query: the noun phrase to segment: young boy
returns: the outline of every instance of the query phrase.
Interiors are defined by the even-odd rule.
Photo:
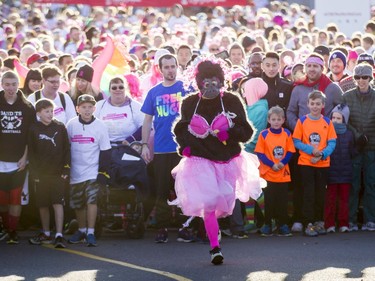
[[[300,168],[301,176],[304,182],[303,195],[303,204],[302,211],[305,229],[304,233],[307,236],[313,237],[319,234],[326,234],[323,218],[324,210],[325,192],[327,181],[328,171],[330,164],[330,155],[335,148],[337,137],[331,120],[321,114],[325,104],[326,97],[322,92],[315,90],[308,95],[308,106],[310,113],[298,119],[293,135],[294,146],[299,150],[300,155],[298,161]]]
[[[52,243],[50,228],[50,215],[49,206],[52,205],[55,213],[55,219],[56,231],[54,244],[56,248],[65,248],[62,232],[63,228],[63,220],[64,188],[65,182],[68,178],[70,169],[70,146],[66,129],[64,124],[54,119],[54,105],[52,101],[47,99],[40,99],[35,105],[36,113],[40,121],[32,126],[29,133],[28,141],[30,172],[35,184],[36,205],[39,209],[42,228],[42,232],[36,236],[29,239],[30,243],[36,245]]]
[[[350,113],[348,105],[343,104],[339,104],[332,110],[331,117],[337,136],[337,140],[336,147],[331,156],[331,161],[329,170],[328,185],[326,194],[325,211],[324,215],[325,225],[328,233],[335,232],[336,202],[338,200],[338,212],[337,214],[339,230],[341,232],[349,232],[349,196],[353,174],[352,163],[352,159],[354,152],[354,137],[353,132],[347,129],[347,125]]]
[[[267,182],[267,186],[264,190],[265,204],[265,224],[261,229],[261,236],[272,236],[272,217],[276,220],[279,236],[291,236],[290,230],[287,224],[288,222],[287,208],[288,202],[288,184],[291,180],[288,163],[292,155],[295,151],[292,138],[290,131],[282,127],[285,120],[285,114],[283,109],[278,106],[273,106],[268,112],[268,121],[270,128],[262,131],[259,136],[255,151],[260,161],[260,174]]]
[[[111,147],[108,132],[106,126],[98,119],[93,116],[95,109],[96,102],[93,96],[84,94],[77,99],[77,105],[76,109],[79,115],[68,122],[67,126],[68,134],[71,145],[71,175],[70,179],[71,189],[71,199],[70,206],[75,210],[79,228],[67,242],[74,244],[82,242],[87,239],[87,246],[97,246],[94,231],[97,213],[97,198],[98,192],[101,186],[106,184],[109,177],[108,173],[110,167]]]

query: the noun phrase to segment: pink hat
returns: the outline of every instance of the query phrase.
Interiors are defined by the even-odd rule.
[[[355,60],[355,62],[358,58],[358,55],[356,51],[350,50],[348,54],[347,61],[351,60]]]
[[[252,78],[245,82],[243,86],[243,95],[245,98],[248,106],[251,106],[265,96],[268,90],[268,85],[260,78]]]

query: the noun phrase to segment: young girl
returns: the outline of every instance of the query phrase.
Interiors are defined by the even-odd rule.
[[[197,66],[192,65],[193,71],[187,72],[195,74],[195,80],[199,91],[195,94],[189,95],[182,103],[180,117],[174,127],[174,132],[179,148],[179,153],[184,156],[179,165],[174,168],[172,173],[176,180],[175,187],[177,198],[174,203],[180,206],[185,215],[202,217],[211,246],[211,262],[216,265],[224,262],[218,239],[219,228],[217,218],[231,215],[237,198],[246,203],[250,197],[257,199],[261,193],[261,181],[257,168],[260,162],[251,154],[242,152],[241,142],[246,142],[252,137],[253,129],[247,120],[244,107],[239,97],[229,92],[224,91],[224,61],[212,58],[199,61]]]
[[[328,182],[326,194],[325,209],[324,215],[325,225],[328,233],[336,231],[335,223],[336,211],[336,202],[338,199],[338,211],[337,215],[339,231],[342,232],[349,232],[349,197],[352,179],[352,158],[354,150],[354,137],[352,132],[346,128],[350,113],[348,105],[342,104],[338,105],[332,110],[331,117],[337,136],[336,147],[331,156],[331,161],[329,171]]]

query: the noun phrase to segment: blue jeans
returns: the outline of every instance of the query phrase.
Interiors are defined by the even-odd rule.
[[[353,160],[353,176],[352,187],[350,192],[349,205],[349,221],[353,223],[357,223],[357,213],[359,201],[359,194],[361,186],[361,174],[363,170],[364,189],[363,200],[364,223],[371,222],[375,222],[375,151],[366,151],[356,156]]]

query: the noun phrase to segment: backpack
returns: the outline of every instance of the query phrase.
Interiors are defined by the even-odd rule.
[[[63,106],[64,110],[66,109],[66,103],[65,98],[63,93],[58,92],[62,106]],[[35,102],[37,102],[40,98],[41,100],[41,91],[37,91],[36,93],[35,91]]]

